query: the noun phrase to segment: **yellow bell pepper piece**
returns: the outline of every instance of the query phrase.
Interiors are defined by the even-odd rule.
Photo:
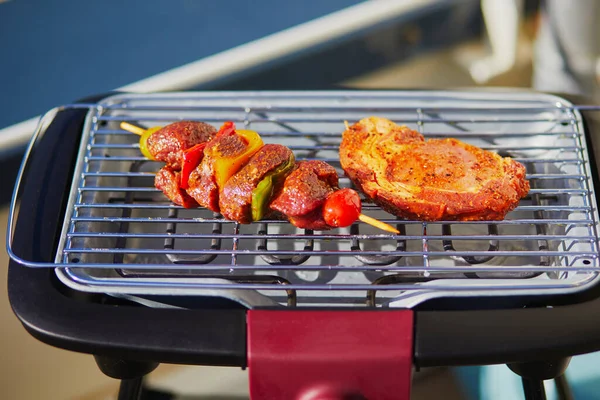
[[[264,144],[257,132],[248,130],[236,130],[235,133],[246,141],[247,145],[246,149],[242,152],[233,156],[224,156],[217,154],[212,156],[215,158],[213,166],[217,187],[221,190],[227,181],[245,165],[249,160]]]
[[[152,134],[156,132],[162,128],[161,126],[156,126],[154,127],[148,128],[148,129],[144,131],[140,138],[139,143],[140,150],[145,157],[151,160],[155,160],[152,154],[148,148],[147,143],[148,139]]]

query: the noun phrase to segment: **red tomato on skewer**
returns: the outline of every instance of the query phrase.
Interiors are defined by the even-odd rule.
[[[329,195],[324,204],[323,209],[323,218],[327,224],[333,227],[345,227],[349,226],[356,221],[361,213],[361,203],[360,198],[357,192],[348,188],[344,188]]]

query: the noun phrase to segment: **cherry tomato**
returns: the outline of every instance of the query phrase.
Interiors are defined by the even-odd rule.
[[[345,227],[350,225],[357,220],[361,212],[361,203],[360,198],[357,192],[348,188],[344,188],[329,195],[324,204],[323,209],[323,218],[328,225],[334,227]]]

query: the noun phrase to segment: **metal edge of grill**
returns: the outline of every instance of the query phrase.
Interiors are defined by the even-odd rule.
[[[65,258],[61,251],[66,246],[67,234],[74,223],[70,216],[65,218],[59,251],[57,252],[56,265],[64,264],[56,268],[56,273],[62,282],[76,290],[111,293],[117,295],[171,294],[221,296],[228,297],[245,305],[262,304],[260,298],[266,303],[273,302],[290,304],[290,292],[299,292],[309,290],[329,291],[333,288],[348,291],[354,289],[367,293],[367,303],[372,302],[376,292],[390,292],[389,296],[381,296],[376,299],[393,306],[415,305],[428,298],[447,296],[480,295],[511,295],[516,291],[531,294],[567,293],[581,290],[596,280],[596,265],[581,265],[578,276],[573,279],[557,279],[546,281],[531,279],[508,279],[483,279],[477,276],[477,272],[486,271],[485,267],[479,267],[482,263],[474,262],[468,271],[461,269],[453,272],[465,273],[467,279],[416,279],[413,281],[397,283],[394,279],[378,276],[384,280],[337,287],[327,283],[314,284],[303,282],[303,284],[291,284],[284,279],[278,279],[255,281],[249,280],[245,277],[234,276],[228,277],[226,272],[202,277],[191,278],[186,276],[170,279],[166,276],[127,276],[109,277],[91,274],[89,268],[97,271],[93,265],[65,263]],[[573,149],[578,152],[583,170],[581,180],[590,186],[584,188],[582,197],[587,197],[585,210],[591,221],[589,228],[593,233],[591,251],[580,253],[584,255],[591,255],[592,263],[597,265],[597,230],[598,218],[595,198],[591,189],[589,156],[583,133],[582,118],[579,111],[574,109],[569,124],[575,122],[575,141],[580,141]],[[110,98],[96,109],[91,109],[86,120],[84,131],[85,136],[79,150],[77,172],[73,178],[73,185],[67,210],[70,214],[74,209],[74,205],[79,202],[73,194],[78,187],[83,166],[82,157],[90,157],[92,153],[89,141],[89,134],[94,124],[98,124],[99,118],[104,108],[112,107],[128,95],[118,95]],[[518,270],[531,272],[535,275],[541,273],[554,274],[556,278],[567,271],[578,271],[578,266],[554,267],[548,266],[527,269],[524,265],[513,269],[504,267],[493,269],[488,267],[487,271],[497,272],[502,270],[514,272]],[[435,273],[436,269],[425,265],[420,268],[396,268],[395,272],[414,272],[425,278],[428,274]],[[541,246],[537,255],[544,258],[545,254],[560,256],[566,252],[543,250]],[[264,93],[245,93],[248,99],[257,96],[264,99],[275,95],[265,91]],[[185,99],[195,94],[169,94],[156,96],[173,100],[180,96]],[[567,108],[572,107],[566,100],[550,95],[539,96],[547,99],[560,100],[560,104]],[[364,302],[365,296],[352,297],[347,298],[349,306]],[[307,93],[291,93],[287,95],[302,97],[319,96],[318,92]],[[467,257],[484,257],[489,254],[485,252],[471,252]],[[360,92],[362,96],[376,98],[381,93],[373,92]],[[259,298],[254,292],[248,299],[248,291],[243,289],[253,289],[261,293]],[[332,270],[326,265],[312,267],[320,271]],[[286,268],[276,267],[267,269],[268,271],[285,272]],[[387,255],[399,255],[407,249],[399,249],[400,253],[386,252]],[[269,295],[274,292],[288,292],[286,295]],[[323,95],[335,98],[336,93],[328,92]],[[424,243],[432,239],[425,234],[422,238]],[[419,114],[417,123],[421,128],[422,116]],[[222,97],[235,96],[235,93],[224,93]],[[286,93],[277,92],[275,96],[286,97]],[[458,97],[470,95],[458,91]],[[422,92],[426,95],[433,96],[435,92]],[[403,92],[395,92],[387,95],[391,97]],[[165,268],[170,266],[157,264],[157,268]],[[343,96],[352,96],[352,93],[343,92]],[[376,262],[371,270],[378,271]],[[81,199],[82,191],[78,190],[77,196]],[[130,98],[143,98],[143,96],[134,95]],[[435,224],[424,224],[424,229]],[[533,195],[544,194],[543,190],[538,192]],[[295,269],[303,269],[301,263]],[[203,267],[193,266],[192,269],[200,269]],[[329,295],[321,298],[326,302]],[[235,270],[238,266],[232,266],[231,271]],[[264,268],[253,267],[257,270],[264,270]],[[425,260],[429,254],[422,254]],[[570,207],[577,212],[578,207]],[[438,253],[430,252],[434,257]],[[227,265],[222,265],[224,272]],[[293,266],[286,270],[293,271]],[[353,236],[351,231],[347,238]],[[354,237],[361,236],[355,232]],[[253,266],[247,265],[248,270]],[[382,255],[375,252],[375,256]],[[542,209],[540,204],[538,211]],[[353,255],[360,257],[358,253]],[[387,222],[398,222],[391,220]]]

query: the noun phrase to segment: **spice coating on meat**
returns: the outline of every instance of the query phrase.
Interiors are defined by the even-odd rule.
[[[529,190],[529,183],[525,178],[525,167],[518,162],[454,139],[433,139],[425,140],[421,134],[406,127],[401,127],[386,119],[372,117],[363,119],[344,132],[340,149],[340,159],[342,167],[348,176],[364,193],[388,212],[406,218],[429,221],[448,220],[503,220],[508,212],[516,208],[520,199],[526,196]]]
[[[160,190],[174,203],[178,205],[183,206],[186,208],[193,208],[198,206],[197,202],[187,194],[185,190],[181,189],[179,184],[180,180],[180,173],[167,166],[165,166],[158,171],[155,177],[155,186]]]
[[[285,180],[282,190],[274,199],[270,207],[288,216],[298,216],[307,214],[322,205],[328,195],[334,191],[338,184],[338,178],[337,173],[333,167],[323,161],[315,160],[298,162],[297,167]]]
[[[297,167],[285,180],[281,191],[274,198],[271,204],[271,209],[278,211],[287,216],[296,227],[307,229],[325,229],[330,228],[322,218],[322,207],[328,195],[338,188],[338,176],[336,171],[331,165],[319,160],[297,162]]]
[[[200,205],[215,212],[220,212],[219,201],[219,189],[215,177],[215,172],[214,168],[215,156],[234,156],[241,153],[246,149],[247,143],[243,138],[237,135],[218,136],[207,144],[204,153],[204,158],[198,167],[190,174],[188,194],[194,198]]]
[[[291,216],[287,219],[295,226],[302,229],[317,230],[327,230],[332,228],[325,221],[322,215],[322,205],[310,213],[304,215],[298,216]]]
[[[207,142],[213,138],[217,132],[216,128],[204,122],[186,121],[179,121],[166,126],[149,136],[147,142],[147,146],[157,161],[161,161],[170,165],[173,169],[178,170],[182,167],[180,163],[183,151],[197,144]]]
[[[281,165],[294,160],[294,156],[291,150],[285,146],[277,144],[265,144],[258,152],[253,155],[245,166],[228,180],[219,197],[220,212],[227,219],[236,221],[240,223],[248,223],[252,222],[252,193],[260,181]]]
[[[211,164],[207,163],[201,163],[195,170],[190,173],[187,192],[199,205],[215,212],[219,212],[219,207],[218,202],[219,198],[217,185],[212,171]]]
[[[205,150],[205,154],[219,154],[220,156],[227,157],[235,156],[245,150],[248,144],[246,140],[242,137],[238,135],[225,135],[227,136],[222,136],[208,143]]]

